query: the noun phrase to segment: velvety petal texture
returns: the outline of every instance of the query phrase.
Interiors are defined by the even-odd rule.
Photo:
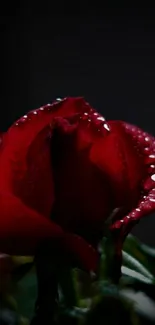
[[[137,127],[121,121],[107,121],[82,98],[66,98],[44,106],[25,115],[13,124],[5,134],[0,136],[0,251],[9,254],[33,255],[40,244],[46,240],[60,243],[65,251],[77,260],[78,264],[89,270],[96,270],[99,257],[96,248],[99,241],[104,232],[105,223],[111,216],[112,220],[111,230],[118,233],[123,239],[139,219],[155,210],[155,139]]]

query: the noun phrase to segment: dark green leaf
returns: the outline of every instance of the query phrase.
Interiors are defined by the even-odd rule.
[[[29,262],[31,263],[22,264],[18,266],[13,270],[12,275],[12,281],[15,282],[19,281],[31,270],[33,266],[33,262]]]
[[[34,309],[35,302],[37,295],[37,281],[36,276],[33,272],[29,273],[18,283],[18,290],[14,295],[18,305],[18,309],[21,315],[30,319],[32,316]]]
[[[141,248],[144,253],[148,256],[149,256],[155,259],[155,248],[153,248],[144,244],[141,244]]]
[[[72,307],[76,305],[77,305],[77,300],[75,284],[73,275],[72,271],[70,267],[64,264],[61,270],[58,270],[59,277],[59,281],[60,287],[62,291],[63,296],[66,307]]]
[[[134,257],[128,254],[128,253],[124,251],[122,252],[123,256],[123,266],[125,267],[129,267],[130,269],[138,272],[142,275],[149,279],[153,282],[154,281],[154,277],[152,273],[142,264]]]
[[[127,253],[138,261],[148,270],[153,274],[155,275],[155,249],[141,243],[137,238],[132,235],[129,235],[126,239],[125,243],[124,244],[123,251]]]
[[[130,278],[135,281],[143,282],[147,284],[154,284],[154,279],[155,278],[151,279],[148,277],[147,277],[141,273],[134,270],[125,266],[122,266],[122,276],[125,276]]]

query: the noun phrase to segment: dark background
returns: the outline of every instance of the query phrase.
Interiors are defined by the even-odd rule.
[[[7,5],[1,12],[1,52],[3,56],[1,60],[1,79],[2,83],[0,128],[4,131],[18,117],[28,111],[51,101],[57,97],[70,96],[83,96],[108,119],[122,119],[136,124],[155,135],[155,12],[154,8],[102,8],[97,12],[93,7],[84,9],[80,2],[78,9],[68,7],[67,9],[59,3],[56,11],[53,10],[52,5],[45,6],[44,0],[41,4],[30,5],[25,1]],[[155,245],[155,215],[145,218],[135,229],[134,233],[145,242]]]

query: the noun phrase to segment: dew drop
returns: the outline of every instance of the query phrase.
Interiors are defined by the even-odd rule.
[[[20,123],[22,123],[26,122],[26,119],[24,117],[20,119]]]
[[[103,127],[108,131],[110,131],[110,129],[107,123],[104,123]]]
[[[153,154],[152,154],[148,156],[150,157],[148,158],[155,159],[155,155]]]
[[[149,201],[154,202],[155,202],[155,198],[150,197],[149,200]]]
[[[154,182],[155,180],[155,174],[153,174],[152,176],[151,174],[151,178]]]
[[[147,146],[145,149],[144,147],[144,152],[147,154],[150,150]]]
[[[98,122],[99,121],[103,121],[104,123],[105,119],[104,117],[99,117],[101,116],[97,117]]]

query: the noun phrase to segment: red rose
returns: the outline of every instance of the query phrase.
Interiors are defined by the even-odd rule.
[[[0,251],[10,254],[33,255],[42,240],[49,238],[57,238],[70,253],[74,253],[87,269],[95,269],[98,256],[94,248],[103,234],[105,222],[111,215],[113,222],[111,227],[112,231],[118,228],[122,239],[130,231],[132,226],[143,216],[153,211],[155,206],[155,192],[154,188],[155,172],[154,138],[134,126],[129,125],[121,121],[112,121],[106,122],[104,118],[86,103],[83,98],[66,98],[66,99],[49,104],[24,116],[9,129],[3,138],[1,146],[0,171]]]

